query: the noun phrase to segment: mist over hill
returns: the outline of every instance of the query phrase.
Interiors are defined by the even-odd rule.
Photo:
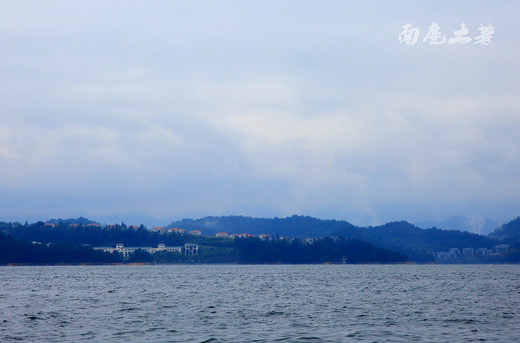
[[[490,234],[489,236],[493,238],[508,242],[514,244],[520,244],[520,217],[517,218],[499,227]]]
[[[440,221],[432,220],[415,222],[414,224],[419,227],[425,229],[435,227],[439,229],[467,231],[473,233],[485,235],[489,234],[503,223],[499,221],[490,219],[477,215],[473,216],[454,216]]]

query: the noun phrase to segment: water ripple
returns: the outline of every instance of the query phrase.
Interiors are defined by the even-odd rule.
[[[0,341],[63,342],[79,341],[100,342],[317,342],[381,341],[390,342],[457,342],[480,341],[507,342],[520,341],[520,299],[519,295],[520,266],[233,266],[200,266],[106,266],[0,267]]]

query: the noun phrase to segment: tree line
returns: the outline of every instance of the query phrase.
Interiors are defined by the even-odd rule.
[[[261,240],[257,238],[245,238],[233,239],[170,234],[161,234],[147,230],[142,227],[136,230],[122,227],[108,228],[78,226],[74,227],[63,223],[50,227],[39,222],[34,224],[0,223],[0,231],[4,232],[0,237],[0,264],[15,263],[37,264],[68,263],[117,263],[126,262],[167,263],[185,262],[206,263],[341,263],[344,259],[348,263],[389,263],[406,261],[405,255],[385,249],[378,248],[369,243],[354,239],[336,238],[323,238],[315,240],[310,244],[298,239],[286,239],[276,238],[269,240]],[[174,253],[159,252],[152,255],[140,249],[126,261],[118,255],[96,251],[91,247],[104,246],[114,246],[119,243],[129,246],[156,246],[161,243],[170,246],[180,246],[186,243],[197,243],[200,247],[198,256],[186,256]]]

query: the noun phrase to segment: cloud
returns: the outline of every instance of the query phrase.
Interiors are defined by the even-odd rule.
[[[158,217],[234,214],[272,216],[296,213],[347,219],[364,225],[392,219],[423,219],[460,214],[494,215],[496,220],[517,215],[514,208],[520,186],[518,96],[518,22],[510,15],[519,6],[511,3],[508,10],[490,4],[467,11],[457,2],[445,8],[407,3],[385,5],[333,2],[318,6],[311,2],[269,3],[158,2],[151,4],[133,1],[121,3],[73,3],[42,6],[35,2],[8,2],[0,21],[0,188],[6,195],[0,210],[0,215],[46,213],[50,216],[143,213]],[[473,33],[481,22],[493,21],[497,33],[492,46],[400,46],[397,37],[404,22],[413,22],[423,31],[436,19],[448,35],[464,21]]]

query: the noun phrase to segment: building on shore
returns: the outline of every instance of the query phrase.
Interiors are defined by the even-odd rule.
[[[186,243],[184,246],[184,254],[187,255],[198,255],[199,247],[197,244]]]
[[[177,246],[169,247],[164,244],[159,244],[157,248],[149,247],[126,247],[122,244],[117,244],[115,248],[109,247],[95,247],[94,250],[97,250],[110,253],[116,252],[120,254],[125,258],[129,258],[131,254],[138,250],[144,251],[150,254],[154,254],[158,252],[164,251],[174,253],[189,255],[198,255],[199,247],[197,244],[186,243],[184,246]]]
[[[180,235],[184,235],[185,233],[185,229],[181,228],[169,228],[168,231],[168,233],[174,233]]]
[[[160,234],[164,234],[166,231],[166,229],[162,227],[153,227],[152,229],[151,227],[151,232],[159,233]]]
[[[482,247],[475,249],[468,247],[461,250],[458,248],[450,248],[449,251],[443,251],[435,252],[434,254],[436,261],[441,262],[446,262],[458,260],[462,261],[465,260],[472,260],[477,262],[486,258],[499,258],[505,254],[510,250],[510,246],[507,243],[502,245],[493,246],[493,250],[486,248]]]
[[[510,245],[508,244],[503,244],[501,245],[497,245],[493,247],[496,254],[500,254],[500,255],[504,254],[508,252],[510,248]]]

